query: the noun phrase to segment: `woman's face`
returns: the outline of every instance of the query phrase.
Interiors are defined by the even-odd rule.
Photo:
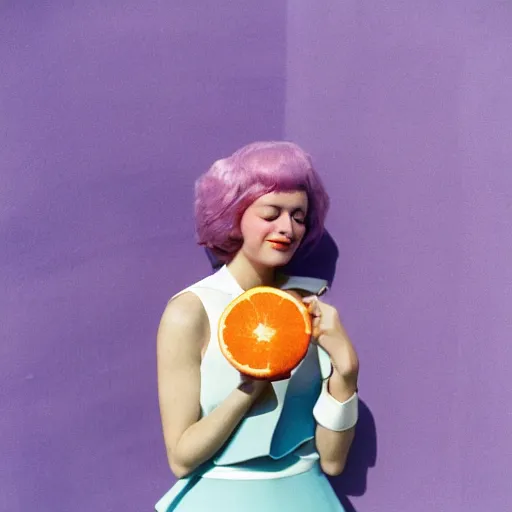
[[[263,195],[252,203],[245,211],[241,219],[240,228],[243,240],[241,251],[251,262],[271,267],[283,266],[289,262],[296,251],[306,232],[306,218],[308,207],[308,201],[307,194],[303,191],[295,191],[291,192],[274,192]]]

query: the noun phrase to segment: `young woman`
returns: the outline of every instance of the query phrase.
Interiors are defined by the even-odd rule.
[[[336,475],[342,472],[353,437],[357,414],[357,356],[335,309],[319,300],[316,295],[326,286],[323,280],[281,276],[278,271],[291,261],[298,250],[309,250],[321,236],[329,199],[309,158],[297,145],[286,142],[258,142],[240,149],[230,157],[217,161],[196,183],[195,213],[199,242],[215,253],[225,264],[221,269],[173,297],[163,314],[157,338],[159,400],[165,441],[170,467],[179,480],[156,506],[157,512],[240,511],[344,511],[324,474]],[[313,337],[307,355],[288,379],[275,382],[251,379],[238,373],[222,355],[218,346],[217,322],[227,304],[246,290],[259,285],[275,286],[301,293],[313,317]]]

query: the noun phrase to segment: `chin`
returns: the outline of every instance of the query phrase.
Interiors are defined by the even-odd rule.
[[[273,250],[263,251],[245,252],[245,257],[254,264],[258,265],[262,265],[270,268],[281,267],[287,265],[292,259],[295,254],[296,250],[292,250],[284,252],[281,252]]]
[[[288,264],[294,256],[294,252],[276,253],[278,254],[271,254],[261,259],[261,263],[273,267],[280,267]]]

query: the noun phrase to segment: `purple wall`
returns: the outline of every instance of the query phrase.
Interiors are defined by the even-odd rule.
[[[512,510],[512,501],[508,473],[512,452],[511,386],[508,377],[511,362],[512,246],[512,4],[504,2],[388,2],[366,1],[322,2],[313,1],[289,2],[285,137],[298,141],[314,155],[335,201],[327,224],[341,251],[333,296],[358,347],[362,363],[360,390],[374,418],[377,436],[376,465],[368,471],[367,493],[349,498],[357,511],[453,511]],[[343,476],[337,485],[344,489]]]
[[[511,388],[504,375],[510,360],[511,249],[512,120],[512,10],[509,3],[453,0],[446,5],[418,2],[324,2],[320,1],[200,2],[65,2],[3,2],[0,8],[0,311],[0,510],[148,510],[173,480],[166,464],[157,408],[154,341],[158,320],[168,296],[209,271],[206,257],[194,244],[192,213],[193,181],[213,160],[252,140],[282,138],[294,139],[312,153],[334,199],[328,226],[339,246],[340,256],[332,301],[338,305],[362,358],[361,395],[369,408],[346,475],[333,482],[358,511],[507,510],[511,504],[506,473],[512,451]],[[376,455],[371,429],[372,416],[376,427]],[[352,471],[367,461],[366,475]]]
[[[0,8],[0,131],[0,195],[0,280],[1,284],[0,361],[0,510],[82,511],[149,510],[173,480],[166,461],[159,420],[156,390],[155,337],[159,317],[170,295],[210,270],[204,253],[195,246],[192,215],[193,180],[215,159],[255,139],[281,138],[283,132],[285,77],[285,3],[268,0],[242,6],[230,1],[191,3],[186,1],[54,2],[3,2]]]

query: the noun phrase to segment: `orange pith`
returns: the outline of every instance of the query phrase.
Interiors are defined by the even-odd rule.
[[[306,307],[298,300],[288,293],[279,289],[265,286],[261,286],[250,289],[232,301],[225,309],[219,321],[218,337],[221,350],[230,363],[241,372],[254,377],[269,378],[287,375],[300,362],[307,352],[311,333],[311,319]]]

